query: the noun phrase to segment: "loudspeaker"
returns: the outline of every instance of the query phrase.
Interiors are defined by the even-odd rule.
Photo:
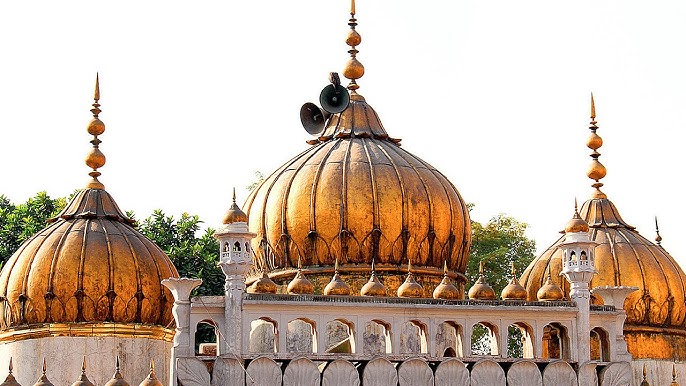
[[[326,121],[331,114],[321,109],[313,103],[308,102],[303,104],[300,111],[300,117],[302,125],[308,133],[315,136],[323,131]]]
[[[330,84],[323,89],[320,95],[320,104],[324,110],[332,114],[339,113],[345,110],[348,106],[350,99],[347,89],[339,84]]]

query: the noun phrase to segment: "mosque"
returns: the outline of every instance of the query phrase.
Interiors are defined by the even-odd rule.
[[[606,169],[599,160],[602,143],[592,99],[589,146],[592,151],[588,176],[593,180],[591,197],[578,208],[570,208],[571,219],[560,219],[561,238],[532,262],[519,279],[514,271],[507,287],[497,295],[482,275],[469,288],[465,274],[471,243],[469,210],[455,186],[438,170],[400,146],[401,140],[391,136],[358,88],[365,69],[356,57],[361,41],[352,0],[347,41],[350,57],[341,74],[350,81],[344,88],[335,73],[321,100],[323,109],[309,103],[301,112],[304,126],[313,136],[308,147],[278,168],[253,191],[241,209],[234,199],[217,232],[219,265],[225,275],[225,296],[190,297],[203,278],[181,278],[166,253],[140,233],[98,179],[106,158],[99,148],[106,125],[100,120],[100,91],[97,79],[91,121],[88,126],[92,147],[86,158],[91,180],[45,228],[24,243],[9,259],[0,273],[0,378],[2,386],[33,385],[211,385],[445,385],[478,386],[533,385],[674,386],[684,382],[686,351],[686,275],[665,249],[636,232],[602,190]],[[199,331],[210,326],[216,340],[201,342]],[[484,338],[476,341],[474,330],[485,330]],[[514,341],[520,350],[514,353],[507,344]]]

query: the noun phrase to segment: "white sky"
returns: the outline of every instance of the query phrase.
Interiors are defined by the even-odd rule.
[[[681,264],[686,265],[686,244],[678,239],[685,230],[684,184],[686,111],[686,1],[441,1],[357,0],[358,30],[363,38],[358,57],[367,69],[359,90],[379,114],[389,134],[403,139],[403,147],[437,167],[453,182],[466,200],[477,204],[472,217],[481,222],[502,211],[528,223],[540,251],[554,241],[571,214],[574,196],[583,201],[593,192],[585,172],[590,160],[587,150],[589,94],[595,92],[600,135],[605,142],[600,160],[608,169],[604,190],[618,207],[623,217],[649,239],[654,237],[653,215],[659,216],[664,245]],[[19,203],[43,189],[53,196],[67,195],[87,182],[88,169],[82,162],[90,147],[87,130],[95,71],[101,72],[102,119],[107,125],[101,148],[108,158],[101,180],[124,210],[134,210],[140,219],[158,208],[177,216],[184,211],[199,215],[210,226],[218,224],[229,203],[233,185],[242,201],[257,169],[267,174],[307,146],[298,115],[302,102],[316,101],[330,71],[340,71],[348,56],[345,44],[349,4],[346,0],[260,1],[5,1],[0,3],[0,191]]]

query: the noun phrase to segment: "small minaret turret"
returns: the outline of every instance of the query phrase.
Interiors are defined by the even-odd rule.
[[[220,260],[218,264],[225,275],[225,325],[224,338],[220,344],[219,350],[220,354],[241,355],[242,345],[241,326],[242,328],[241,313],[243,295],[246,289],[246,279],[252,262],[251,241],[256,235],[248,230],[248,216],[238,207],[234,188],[232,204],[223,219],[223,224],[213,236],[219,241],[220,253]]]
[[[578,309],[577,324],[577,362],[582,364],[590,360],[590,290],[589,285],[596,271],[594,263],[594,251],[597,243],[589,238],[589,225],[579,216],[575,200],[574,215],[565,228],[565,238],[559,247],[562,251],[562,273],[570,284],[570,300],[575,301]]]

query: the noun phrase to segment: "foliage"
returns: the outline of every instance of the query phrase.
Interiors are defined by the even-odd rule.
[[[0,268],[19,247],[23,242],[45,227],[47,220],[55,216],[66,206],[67,198],[59,198],[53,199],[43,191],[30,198],[24,203],[17,205],[13,204],[6,196],[0,194]]]
[[[521,275],[523,271],[535,257],[535,242],[525,236],[527,225],[510,216],[500,214],[490,219],[485,225],[472,220],[472,245],[466,274],[471,286],[479,277],[479,262],[484,261],[484,272],[487,282],[494,290],[498,297],[512,276],[510,272],[511,263],[514,263],[517,275]],[[521,330],[515,326],[509,326],[507,348],[509,357],[522,357],[523,351]],[[490,352],[488,330],[479,324],[474,330],[473,343],[473,348],[485,355]]]
[[[184,277],[196,277],[204,279],[202,285],[195,290],[195,295],[220,295],[224,293],[224,273],[217,267],[219,246],[213,236],[214,230],[209,228],[199,237],[195,236],[200,230],[201,221],[198,216],[185,213],[176,221],[173,216],[168,216],[160,210],[155,210],[151,216],[142,221],[138,230],[158,245],[170,258],[176,267],[180,275]]]
[[[260,171],[255,171],[254,174],[255,180],[249,184],[246,188],[247,190],[251,192],[261,185],[265,178],[264,174]]]
[[[519,276],[535,256],[535,242],[524,235],[528,224],[520,222],[511,216],[500,214],[490,219],[484,226],[478,222],[472,221],[472,246],[466,274],[472,285],[479,277],[479,263],[483,260],[486,279],[498,296],[511,277],[509,264],[513,263]]]

